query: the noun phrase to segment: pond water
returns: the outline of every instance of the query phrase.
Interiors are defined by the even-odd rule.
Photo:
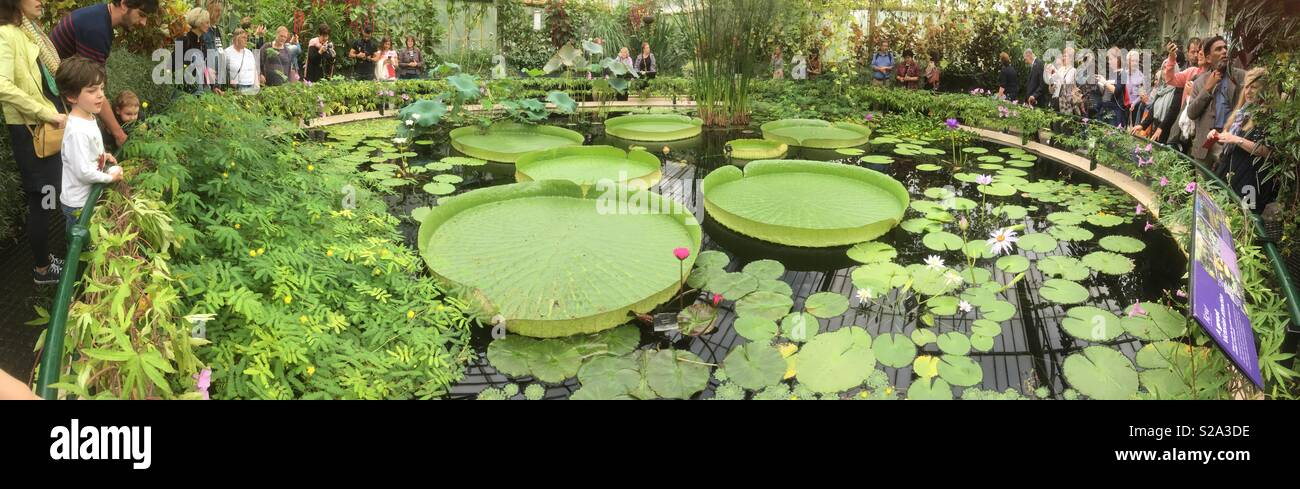
[[[1064,359],[1088,346],[1105,345],[1132,359],[1145,342],[1125,332],[1108,341],[1083,341],[1067,333],[1062,325],[1070,308],[1090,305],[1121,316],[1139,301],[1158,301],[1181,287],[1186,260],[1170,236],[1162,229],[1144,230],[1148,216],[1135,216],[1133,199],[1085,173],[1043,158],[1013,167],[1017,159],[997,145],[982,143],[967,145],[985,150],[967,150],[961,170],[954,170],[946,141],[911,141],[946,151],[944,156],[897,153],[899,142],[878,142],[860,147],[867,154],[889,155],[893,163],[873,165],[859,163],[859,158],[830,150],[791,149],[786,159],[809,159],[862,165],[886,173],[903,184],[913,200],[902,225],[874,241],[891,246],[898,254],[891,262],[904,266],[925,263],[926,258],[938,255],[950,268],[965,269],[967,261],[963,251],[937,251],[927,243],[924,216],[966,218],[971,223],[963,241],[985,241],[996,229],[1019,224],[1025,227],[1019,234],[1040,233],[1052,237],[1051,227],[1064,228],[1055,240],[1013,250],[1033,263],[1024,270],[1024,277],[995,296],[1015,308],[985,351],[971,349],[967,355],[984,371],[978,387],[986,390],[1031,392],[1044,387],[1055,398],[1071,386],[1063,374]],[[787,267],[780,280],[789,285],[797,313],[806,297],[826,291],[849,298],[850,308],[839,316],[818,320],[818,332],[831,332],[850,325],[864,327],[873,337],[896,332],[909,336],[923,324],[924,309],[910,293],[897,305],[898,292],[862,303],[851,273],[862,264],[846,257],[847,246],[817,249],[795,248],[759,241],[723,227],[705,215],[700,181],[712,170],[733,163],[724,151],[727,140],[761,137],[757,128],[707,129],[698,138],[670,143],[638,143],[605,136],[600,125],[574,124],[570,127],[588,136],[589,144],[608,144],[626,149],[638,144],[665,160],[656,191],[689,207],[704,229],[703,250],[718,250],[730,257],[727,271],[737,271],[754,260],[775,259]],[[1133,262],[1132,270],[1116,274],[1089,271],[1081,262],[1059,261],[1053,264],[1078,268],[1064,273],[1089,292],[1086,301],[1064,305],[1042,296],[1045,284],[1054,277],[1041,272],[1038,264],[1052,256],[1080,258],[1106,250],[1099,241],[1106,236],[1132,237],[1146,244],[1143,250],[1126,254]],[[708,363],[720,363],[732,349],[749,341],[735,330],[734,302],[724,301],[714,332],[696,337],[642,327],[642,347],[669,347],[689,351]],[[329,128],[331,140],[346,142],[373,157],[384,152],[364,145],[367,140],[382,148],[391,137],[396,121],[384,119]],[[450,398],[471,398],[484,388],[532,381],[500,375],[482,354],[452,391]],[[456,192],[514,182],[510,166],[489,165],[481,167],[450,169],[461,178]],[[957,172],[969,180],[982,174],[1006,176],[1013,182],[1060,182],[1004,196],[982,194],[977,183],[957,180]],[[408,216],[412,208],[434,204],[436,199],[413,185],[388,198],[393,215]],[[950,315],[932,314],[932,331],[971,334],[979,315],[958,313]],[[414,145],[417,165],[456,155],[441,133],[429,144]],[[878,364],[896,390],[906,390],[915,378],[910,364],[897,368]],[[987,271],[989,280],[1008,285],[1017,276],[994,266],[995,260],[983,259],[975,267]],[[547,398],[566,398],[580,387],[575,378],[547,386]],[[488,327],[474,332],[474,344],[481,354],[492,340]],[[419,225],[406,219],[401,229],[413,248]],[[919,354],[942,355],[940,347],[933,341],[917,349]],[[711,378],[709,388],[694,397],[708,399],[719,382]],[[1121,219],[1082,219],[1100,214],[1118,215]],[[951,223],[943,229],[960,234]],[[936,202],[941,209],[917,201]],[[996,205],[1006,212],[994,214]]]

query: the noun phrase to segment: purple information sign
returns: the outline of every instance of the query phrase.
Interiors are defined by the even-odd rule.
[[[1258,386],[1263,387],[1255,342],[1250,320],[1245,311],[1242,284],[1233,241],[1225,215],[1206,192],[1198,189],[1195,196],[1191,274],[1191,305],[1193,316],[1226,353],[1233,363]]]

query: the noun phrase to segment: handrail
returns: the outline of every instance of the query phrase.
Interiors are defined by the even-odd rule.
[[[50,321],[46,333],[44,346],[41,357],[39,374],[37,380],[36,394],[47,400],[55,399],[59,391],[50,387],[57,382],[62,369],[63,347],[66,330],[66,323],[79,269],[80,255],[89,238],[88,226],[96,204],[105,186],[101,183],[96,183],[92,187],[77,223],[72,226],[66,260],[51,309]]]

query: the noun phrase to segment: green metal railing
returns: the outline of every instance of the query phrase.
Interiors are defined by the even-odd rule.
[[[55,399],[58,391],[50,386],[58,381],[62,367],[63,352],[67,318],[78,278],[81,252],[89,240],[88,226],[96,204],[106,184],[98,183],[93,185],[77,222],[72,226],[69,236],[69,248],[65,258],[66,265],[62,272],[51,309],[50,321],[46,333],[37,380],[36,394],[45,399]]]

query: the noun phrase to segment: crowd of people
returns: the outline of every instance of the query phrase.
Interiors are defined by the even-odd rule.
[[[1054,60],[1043,60],[1030,49],[1023,51],[1023,60],[1030,70],[1023,82],[1008,52],[999,53],[998,89],[988,91],[997,98],[1075,116],[1086,122],[1104,123],[1143,138],[1171,146],[1197,159],[1226,179],[1240,195],[1253,195],[1257,213],[1276,198],[1277,184],[1261,180],[1259,172],[1272,152],[1250,116],[1258,109],[1267,74],[1266,69],[1232,66],[1227,42],[1221,35],[1204,40],[1193,38],[1184,44],[1168,43],[1159,69],[1148,71],[1140,50],[1125,51],[1114,45],[1104,52],[1105,65],[1094,67],[1091,59],[1079,59],[1074,48],[1069,46]],[[933,54],[923,74],[910,49],[904,50],[901,62],[896,59],[887,42],[880,42],[870,59],[871,84],[894,87],[939,90],[938,56]],[[773,68],[778,69],[779,51],[774,55]]]

